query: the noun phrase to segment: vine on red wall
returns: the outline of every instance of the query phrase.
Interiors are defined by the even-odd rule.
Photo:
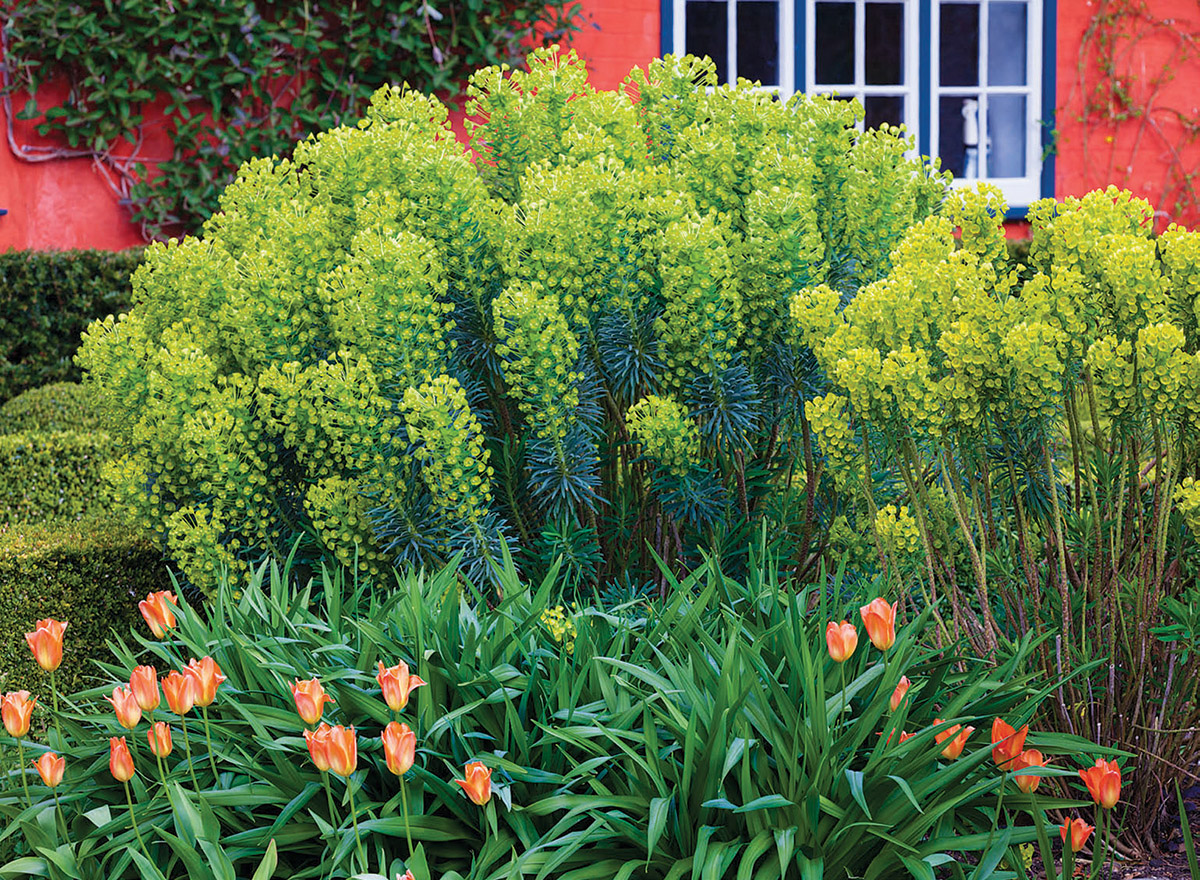
[[[1067,104],[1074,104],[1081,127],[1083,189],[1116,183],[1147,197],[1157,207],[1160,227],[1171,221],[1194,225],[1200,220],[1200,193],[1196,176],[1200,171],[1200,118],[1195,83],[1200,80],[1200,31],[1194,24],[1155,10],[1167,5],[1146,0],[1097,0],[1082,39],[1076,70],[1077,79]]]
[[[1,2],[0,62],[9,144],[14,153],[30,162],[87,155],[103,169],[149,240],[194,230],[217,208],[217,198],[243,161],[257,156],[286,154],[297,139],[352,119],[379,85],[404,82],[424,91],[451,91],[473,69],[491,64],[520,62],[531,45],[555,43],[577,28],[578,0],[355,0],[333,3],[230,0],[25,0]],[[13,98],[31,94],[17,118],[40,120],[37,131],[67,146],[35,146],[18,144],[13,127]],[[169,156],[147,157],[144,143],[150,125],[165,125],[174,147]],[[63,83],[68,91],[63,101],[47,102],[45,85]]]

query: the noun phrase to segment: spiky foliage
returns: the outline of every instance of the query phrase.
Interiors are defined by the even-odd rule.
[[[291,160],[260,159],[245,165],[200,237],[152,247],[135,280],[137,310],[91,326],[80,358],[129,451],[109,469],[123,501],[160,538],[191,580],[207,587],[221,567],[243,571],[266,550],[329,558],[373,572],[391,563],[434,564],[460,552],[471,576],[488,576],[505,548],[535,576],[559,556],[578,585],[659,579],[657,557],[676,567],[751,533],[757,523],[803,520],[785,557],[815,560],[821,510],[792,500],[821,477],[802,414],[816,374],[787,317],[790,295],[828,281],[843,295],[886,274],[902,230],[939,209],[947,181],[910,155],[912,143],[893,130],[859,134],[859,106],[801,95],[783,103],[745,83],[717,88],[712,62],[671,56],[632,73],[621,91],[597,92],[575,54],[549,50],[532,53],[526,71],[490,67],[471,78],[472,154],[455,140],[439,102],[401,89],[380,89],[362,121],[299,144]]]

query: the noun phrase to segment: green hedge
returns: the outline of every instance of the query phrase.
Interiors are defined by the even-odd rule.
[[[5,690],[26,688],[42,699],[49,700],[48,680],[34,662],[23,635],[33,629],[36,619],[49,617],[68,621],[63,662],[58,677],[64,692],[72,692],[91,685],[95,670],[90,659],[107,656],[105,641],[113,627],[124,633],[140,619],[136,601],[154,590],[171,588],[161,553],[145,540],[133,538],[129,529],[117,521],[93,518],[78,523],[0,526],[0,672]]]
[[[31,388],[62,380],[78,380],[80,373],[71,361],[82,332],[92,320],[129,309],[131,296],[130,275],[141,259],[141,248],[122,252],[92,251],[32,252],[15,250],[0,254],[0,402]]]
[[[89,511],[96,511],[109,495],[100,472],[104,462],[113,456],[115,449],[109,435],[98,432],[59,432],[0,435],[0,523],[23,522],[76,518]]]
[[[100,430],[101,418],[92,405],[94,396],[88,394],[79,383],[61,382],[29,390],[0,405],[0,435],[8,434],[77,431],[81,432]]]

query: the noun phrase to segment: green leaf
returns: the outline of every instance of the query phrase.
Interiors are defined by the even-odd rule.
[[[843,772],[849,784],[852,796],[869,820],[873,818],[865,797],[863,789],[863,772],[851,770],[848,768]]]

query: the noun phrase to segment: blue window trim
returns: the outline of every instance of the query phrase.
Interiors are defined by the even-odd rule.
[[[1041,141],[1043,149],[1040,189],[1042,198],[1052,198],[1055,194],[1055,144],[1057,0],[1043,0],[1042,95],[1042,126]],[[921,124],[917,133],[918,149],[924,155],[931,155],[931,55],[925,51],[920,58],[919,71],[919,112]],[[804,0],[793,0],[798,7],[795,17],[795,66],[797,81],[802,83],[805,69],[806,21],[803,6]],[[660,0],[660,56],[672,52],[673,18],[673,0]],[[919,27],[921,32],[927,34],[932,32],[932,0],[918,0]],[[1005,215],[1006,220],[1020,220],[1026,218],[1027,208],[1012,208]]]

